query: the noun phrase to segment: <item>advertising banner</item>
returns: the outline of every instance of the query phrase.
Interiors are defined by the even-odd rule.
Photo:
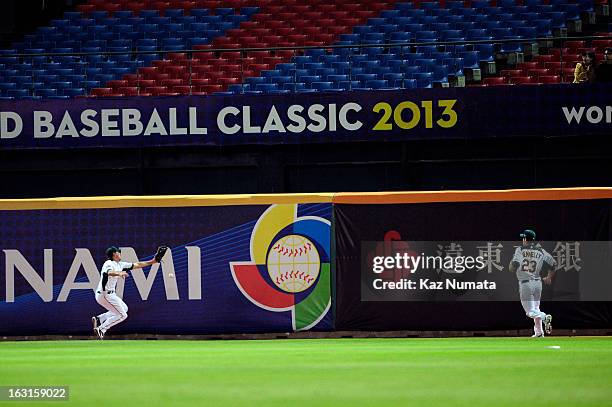
[[[529,323],[522,306],[523,286],[538,285],[541,309],[554,315],[555,326],[569,328],[608,328],[612,326],[612,262],[612,230],[610,226],[611,199],[541,200],[487,200],[487,192],[466,192],[460,194],[458,202],[426,202],[384,203],[384,194],[375,197],[373,202],[348,203],[350,196],[334,205],[336,250],[336,329],[341,330],[501,330],[527,328]],[[534,230],[538,239],[523,244],[520,234],[526,229]],[[554,272],[550,281],[545,277]],[[415,200],[422,199],[415,193]]]
[[[133,262],[151,259],[158,245],[167,244],[170,248],[161,263],[142,269],[133,269],[125,280],[119,278],[116,293],[128,306],[127,319],[110,330],[115,333],[197,334],[267,332],[283,332],[332,329],[330,250],[331,202],[310,203],[248,204],[216,203],[212,206],[173,207],[171,203],[149,203],[150,207],[87,208],[0,210],[0,245],[2,257],[0,279],[0,335],[91,334],[91,317],[106,311],[94,299],[107,246],[115,245],[121,249],[122,261]]]
[[[23,148],[52,148],[108,146],[133,147],[176,145],[212,145],[314,143],[352,141],[393,141],[438,138],[467,138],[513,136],[608,135],[612,124],[612,106],[608,103],[612,87],[607,84],[578,86],[570,84],[545,86],[488,87],[309,93],[311,94],[154,97],[107,98],[83,98],[71,100],[25,101],[0,101],[0,149]]]

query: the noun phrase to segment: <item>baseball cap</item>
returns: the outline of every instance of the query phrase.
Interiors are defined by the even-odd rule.
[[[525,238],[530,241],[532,241],[536,239],[536,235],[535,231],[529,229],[525,229],[520,235],[521,238]]]

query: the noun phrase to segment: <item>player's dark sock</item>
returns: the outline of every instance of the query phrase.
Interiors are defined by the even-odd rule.
[[[97,325],[100,326],[101,324],[99,319],[96,315],[95,319],[96,318]]]

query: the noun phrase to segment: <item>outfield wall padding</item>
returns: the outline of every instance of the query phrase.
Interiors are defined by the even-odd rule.
[[[118,290],[129,307],[127,320],[111,330],[117,334],[199,334],[285,332],[309,330],[480,330],[517,329],[529,327],[518,300],[510,302],[366,302],[361,300],[359,264],[361,242],[390,240],[483,239],[514,240],[521,229],[533,226],[544,240],[564,239],[598,241],[611,241],[612,188],[545,189],[541,190],[307,194],[137,197],[108,197],[0,200],[0,335],[83,335],[91,332],[90,316],[104,311],[93,298],[107,246],[117,245],[123,248],[124,261],[150,260],[158,244],[168,244],[172,250],[161,265],[133,273]],[[543,310],[554,313],[558,327],[599,329],[612,327],[612,302],[547,302],[544,296]]]
[[[144,270],[134,270],[126,281],[119,280],[118,291],[129,307],[127,320],[112,329],[112,333],[189,334],[280,332],[332,329],[331,298],[331,194],[256,196],[211,196],[71,198],[0,202],[0,246],[2,253],[0,284],[0,335],[86,334],[91,332],[91,316],[106,311],[93,299],[107,247],[113,245],[121,247],[124,261],[149,260],[159,244],[168,244],[171,249],[160,264]],[[301,262],[310,258],[310,272],[289,283],[285,277],[293,261]],[[267,264],[268,252],[274,248],[274,255]],[[301,251],[305,241],[308,245],[308,253]]]
[[[611,241],[612,231],[610,222],[612,207],[612,191],[606,188],[594,189],[578,189],[517,190],[513,191],[461,191],[404,193],[339,194],[334,199],[334,210],[336,249],[336,312],[335,327],[339,330],[495,330],[528,328],[530,324],[522,309],[517,291],[516,301],[411,301],[405,302],[361,301],[361,245],[365,242],[406,241],[513,241],[519,242],[519,233],[527,227],[538,231],[538,240]],[[554,315],[555,325],[560,328],[612,328],[612,303],[587,301],[547,301],[555,285],[544,287],[541,309]],[[558,274],[557,282],[565,276]]]

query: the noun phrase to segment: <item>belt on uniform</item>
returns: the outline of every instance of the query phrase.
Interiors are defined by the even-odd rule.
[[[112,290],[111,290],[109,291],[97,291],[98,294],[112,294],[116,292]]]
[[[538,279],[532,279],[520,280],[521,285],[522,284],[532,281],[540,281],[539,277]]]

